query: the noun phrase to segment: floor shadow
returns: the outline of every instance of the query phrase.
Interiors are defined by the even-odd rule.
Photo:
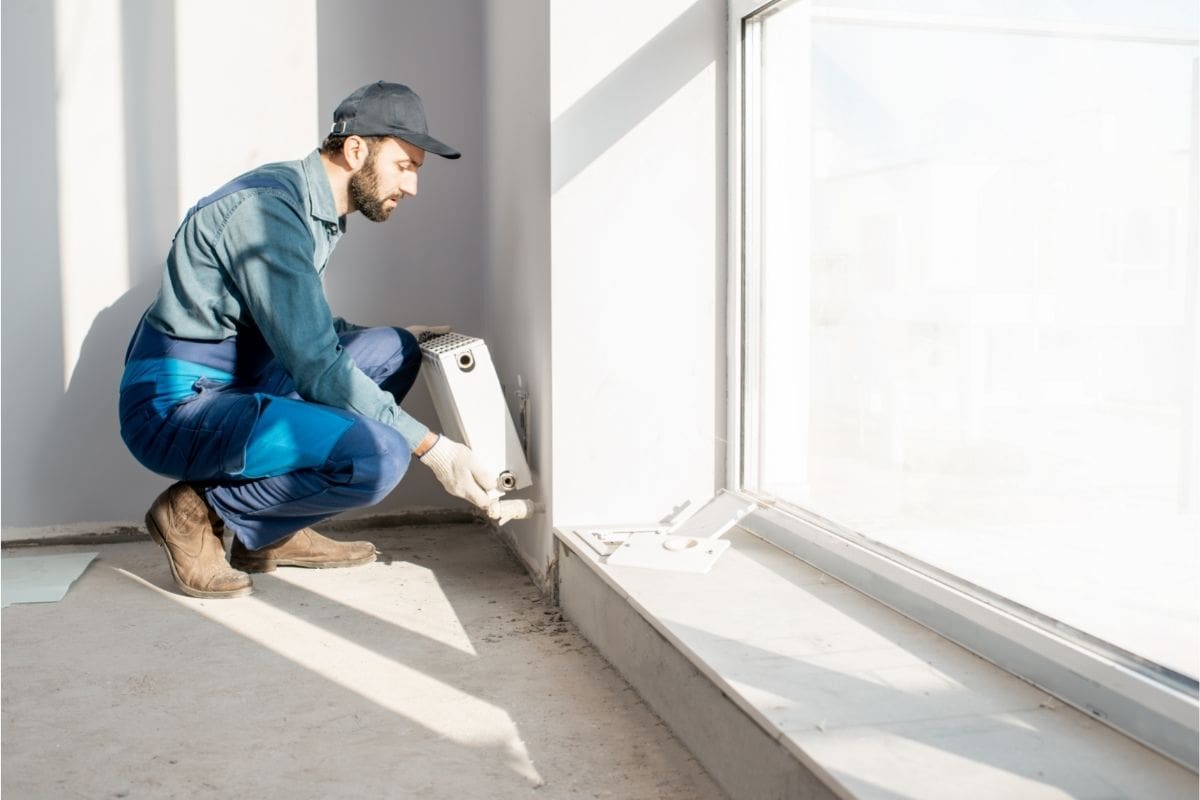
[[[69,649],[27,625],[11,625],[7,608],[4,631],[5,746],[3,752],[3,789],[6,796],[112,797],[169,796],[340,798],[420,796],[470,797],[489,786],[500,796],[526,796],[531,782],[511,770],[507,743],[481,733],[477,741],[457,740],[427,728],[418,717],[397,712],[353,689],[358,684],[313,670],[251,633],[239,633],[184,606],[156,600],[161,594],[97,563],[87,578],[102,589],[109,616],[106,625],[79,609],[62,604],[19,608],[23,615],[51,614],[55,619],[44,627],[70,639]],[[64,744],[70,748],[69,758],[49,755]],[[351,660],[344,669],[359,669]]]
[[[160,549],[149,542],[107,546],[61,604],[5,609],[4,789],[18,796],[42,796],[54,785],[92,796],[242,795],[304,797],[525,797],[536,785],[539,797],[587,797],[602,789],[620,797],[664,796],[715,799],[722,794],[604,662],[542,599],[523,571],[483,526],[370,532],[391,563],[344,570],[285,570],[257,577],[254,596],[233,601],[199,601],[177,595]],[[67,766],[41,756],[51,739],[73,749]]]

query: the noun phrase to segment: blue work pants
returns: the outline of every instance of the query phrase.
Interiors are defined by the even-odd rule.
[[[158,332],[143,320],[136,330],[127,355],[119,402],[122,439],[139,462],[154,472],[193,484],[234,534],[250,549],[259,549],[340,512],[378,503],[396,486],[408,468],[412,449],[396,429],[361,415],[300,399],[288,374],[276,363],[263,341],[248,334],[215,343],[180,339]],[[369,328],[341,334],[340,343],[364,372],[400,402],[412,386],[420,368],[420,350],[415,338],[403,328]]]

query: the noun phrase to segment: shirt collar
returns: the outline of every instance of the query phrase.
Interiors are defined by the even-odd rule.
[[[344,218],[339,218],[330,183],[321,160],[320,150],[316,149],[301,162],[307,185],[312,216],[328,223],[337,224],[339,229],[344,230]]]

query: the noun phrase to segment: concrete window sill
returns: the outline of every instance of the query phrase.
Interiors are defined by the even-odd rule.
[[[565,612],[634,686],[733,797],[808,796],[871,798],[1059,798],[1064,797],[1195,798],[1197,775],[743,530],[731,532],[732,547],[706,576],[607,565],[572,534],[560,532],[560,600]]]

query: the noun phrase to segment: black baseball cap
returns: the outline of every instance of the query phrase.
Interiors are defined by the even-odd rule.
[[[378,81],[359,88],[341,102],[334,112],[330,135],[394,136],[429,152],[451,159],[460,158],[459,152],[429,135],[422,103],[418,95],[406,85]]]

